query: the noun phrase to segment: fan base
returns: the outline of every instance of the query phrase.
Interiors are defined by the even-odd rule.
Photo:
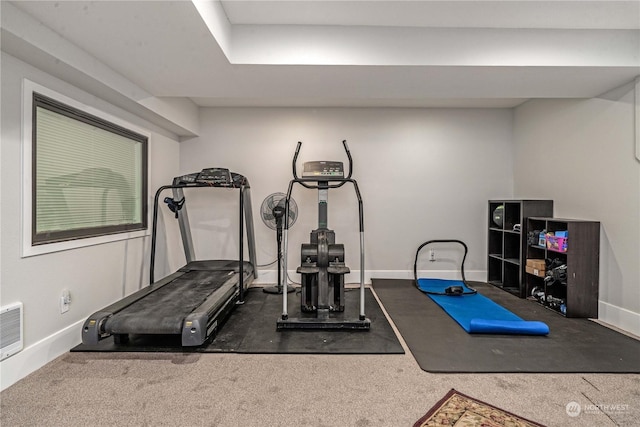
[[[268,287],[263,287],[263,292],[271,294],[282,294],[282,287],[276,286],[272,286]],[[295,292],[295,288],[290,285],[287,285],[287,293]]]

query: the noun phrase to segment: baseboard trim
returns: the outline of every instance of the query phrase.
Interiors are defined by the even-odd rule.
[[[412,270],[392,270],[390,271],[380,270],[367,273],[368,277],[379,279],[414,279],[414,274]],[[418,278],[433,278],[455,280],[461,280],[460,270],[418,270],[417,273]],[[468,281],[476,281],[485,282],[487,275],[486,270],[465,270],[465,276]]]
[[[0,391],[9,387],[28,375],[42,367],[81,343],[81,330],[84,320],[81,320],[69,326],[30,346],[26,347],[18,353],[0,362]]]
[[[624,308],[607,303],[603,301],[599,301],[598,320],[636,336],[640,336],[640,313],[636,313]]]
[[[380,279],[413,279],[413,270],[369,270],[365,272],[365,284],[371,284],[371,278]],[[452,270],[430,270],[426,271],[418,271],[418,277],[428,277],[446,279],[460,279],[460,272]],[[275,284],[277,281],[277,270],[262,270],[258,272],[258,278],[253,282],[257,285]],[[464,272],[467,280],[485,282],[487,275],[486,270],[473,270]],[[347,274],[345,279],[347,283],[359,283],[360,279],[360,270],[352,270],[351,273]],[[288,276],[290,280],[299,280],[300,276],[295,270],[289,270]]]

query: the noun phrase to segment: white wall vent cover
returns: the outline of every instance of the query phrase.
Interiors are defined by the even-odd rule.
[[[0,308],[0,347],[1,355],[0,360],[3,360],[23,349],[23,329],[22,325],[23,311],[23,303],[14,303]]]

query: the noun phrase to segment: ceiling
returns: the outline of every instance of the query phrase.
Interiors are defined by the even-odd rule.
[[[640,72],[640,1],[466,1],[298,0],[292,1],[197,0],[191,1],[15,1],[12,5],[151,96],[162,98],[187,98],[200,106],[426,107],[511,107],[531,98],[591,98],[633,80]]]
[[[326,25],[466,28],[518,28],[625,29],[638,28],[638,2],[588,1],[520,1],[516,0],[490,1],[479,0],[463,1],[395,0],[287,0],[283,1],[267,0],[222,0],[221,4],[231,25]]]

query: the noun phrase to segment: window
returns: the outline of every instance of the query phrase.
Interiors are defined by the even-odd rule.
[[[129,232],[143,231],[147,230],[147,152],[148,137],[119,124],[89,112],[94,110],[75,103],[79,108],[34,90],[30,93],[31,115],[30,149],[24,152],[30,156],[24,160],[30,163],[30,205],[24,214],[30,214],[30,242],[24,241],[32,247],[45,246],[83,239],[89,240],[101,236],[110,236],[125,233],[119,238],[136,237]],[[93,244],[117,239],[105,239],[86,244]]]

